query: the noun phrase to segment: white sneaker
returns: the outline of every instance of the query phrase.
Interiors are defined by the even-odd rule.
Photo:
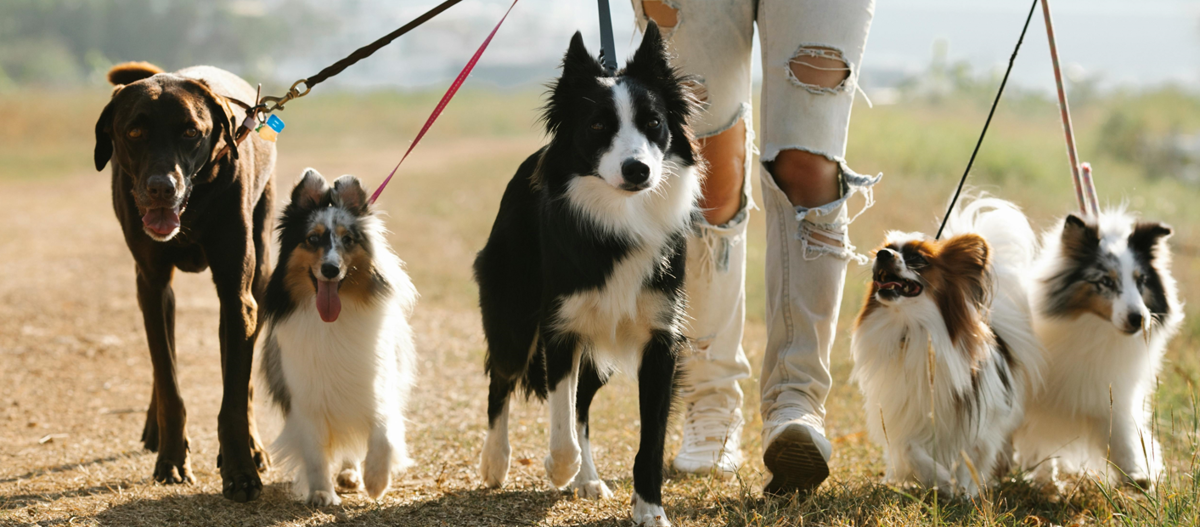
[[[702,474],[712,474],[723,480],[736,474],[744,459],[740,448],[742,428],[744,421],[740,408],[728,408],[717,404],[723,397],[703,399],[687,406],[684,427],[683,444],[673,462],[674,469],[684,472]]]
[[[816,489],[829,475],[828,461],[833,447],[823,433],[823,424],[818,416],[791,408],[784,408],[776,411],[763,425],[764,464],[769,472],[763,491],[766,495],[785,495],[798,492],[806,495]]]

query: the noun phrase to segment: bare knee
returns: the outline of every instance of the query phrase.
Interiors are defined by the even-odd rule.
[[[789,61],[789,76],[794,82],[811,91],[823,93],[839,90],[843,88],[851,73],[851,69],[841,51],[827,47],[815,46],[802,46]]]
[[[643,0],[642,5],[643,11],[647,17],[654,21],[661,29],[666,30],[673,29],[678,23],[678,9],[661,0]]]
[[[786,149],[779,152],[774,161],[766,163],[766,167],[778,186],[788,197],[790,202],[795,206],[810,208],[817,207],[833,202],[840,198],[841,190],[838,177],[839,167],[837,163],[822,155],[795,149]]]
[[[733,219],[741,209],[745,176],[744,171],[746,156],[746,125],[744,119],[739,119],[732,127],[720,133],[699,140],[701,156],[705,159],[708,165],[708,172],[703,184],[702,193],[699,204],[708,223],[715,225],[722,225]]]

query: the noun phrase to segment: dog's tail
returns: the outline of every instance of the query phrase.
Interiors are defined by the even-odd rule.
[[[1032,262],[1037,250],[1037,237],[1026,217],[1016,205],[1003,199],[982,196],[961,205],[951,218],[946,230],[949,236],[971,232],[982,235],[992,248],[993,260],[998,265],[1021,271],[1028,269]]]
[[[109,82],[115,86],[129,84],[152,76],[164,72],[162,69],[148,62],[128,62],[119,64],[110,69],[107,75]]]

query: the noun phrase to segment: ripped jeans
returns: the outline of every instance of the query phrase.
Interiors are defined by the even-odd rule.
[[[669,41],[674,65],[695,80],[693,90],[703,107],[691,126],[702,141],[744,124],[744,184],[740,210],[727,224],[713,225],[703,221],[689,242],[688,281],[690,334],[701,352],[684,361],[690,386],[682,393],[685,403],[718,395],[740,406],[742,394],[736,380],[750,376],[750,367],[741,347],[744,301],[745,226],[752,204],[749,178],[754,149],[751,66],[754,25],[759,24],[763,66],[761,109],[761,181],[768,229],[766,269],[768,342],[761,377],[763,422],[804,419],[823,433],[824,403],[830,387],[829,361],[848,260],[860,260],[845,233],[852,219],[845,202],[856,193],[862,193],[871,205],[871,188],[880,178],[854,174],[844,160],[851,109],[857,88],[859,70],[874,10],[874,0],[631,0],[640,26],[654,18]],[[817,154],[839,164],[841,199],[817,208],[794,207],[768,170],[781,151],[792,149]]]

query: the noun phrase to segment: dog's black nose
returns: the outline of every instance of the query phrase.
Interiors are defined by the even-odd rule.
[[[1139,329],[1143,327],[1144,319],[1143,315],[1140,313],[1132,313],[1128,315],[1127,320],[1130,328]]]
[[[321,272],[324,277],[328,279],[334,279],[339,275],[340,271],[339,267],[336,265],[328,263],[324,263],[321,268]]]
[[[622,175],[626,182],[631,184],[638,185],[644,184],[649,179],[650,171],[650,167],[641,161],[630,159],[622,163]]]
[[[896,255],[895,251],[885,248],[879,250],[876,255],[876,260],[880,262],[890,262],[894,260]]]
[[[173,197],[175,193],[175,188],[174,181],[168,176],[152,176],[147,180],[146,187],[148,196],[153,199],[159,199]]]

